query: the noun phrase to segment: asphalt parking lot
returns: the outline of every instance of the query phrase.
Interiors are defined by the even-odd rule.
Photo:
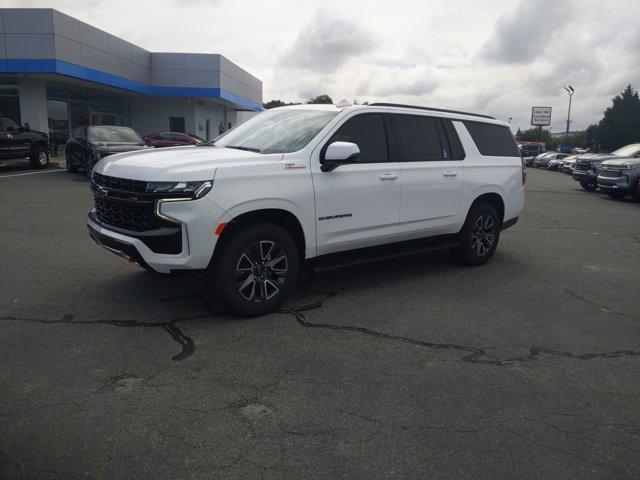
[[[249,320],[226,315],[214,302],[203,275],[173,278],[151,274],[97,247],[86,233],[85,217],[93,202],[84,176],[55,171],[16,176],[33,171],[10,167],[0,170],[0,345],[0,478],[157,478],[161,479],[414,478],[620,479],[640,477],[640,205],[584,191],[567,175],[530,169],[525,210],[518,225],[504,232],[492,262],[481,268],[460,267],[444,251],[309,277],[280,313]]]

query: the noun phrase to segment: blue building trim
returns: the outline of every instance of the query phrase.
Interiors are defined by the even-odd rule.
[[[248,109],[259,111],[263,109],[262,105],[256,103],[220,88],[178,87],[172,87],[154,86],[104,72],[57,59],[8,59],[0,61],[0,73],[24,74],[35,73],[46,73],[63,75],[142,94],[157,96],[190,97],[203,98],[213,98],[225,100],[242,106]]]

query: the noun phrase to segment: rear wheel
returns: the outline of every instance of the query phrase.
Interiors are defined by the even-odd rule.
[[[234,313],[250,317],[266,314],[276,309],[284,300],[295,284],[299,270],[299,253],[295,243],[289,233],[277,225],[269,222],[261,222],[240,229],[230,237],[221,240],[220,251],[216,252],[216,259],[212,267],[213,285],[222,304]]]
[[[580,181],[580,184],[582,188],[588,191],[594,191],[597,189],[597,185],[595,184],[589,183],[583,180],[584,181]]]
[[[33,167],[39,169],[43,169],[48,167],[49,161],[49,155],[46,148],[43,146],[39,145],[34,147],[31,153],[30,158],[30,162]]]
[[[493,255],[497,247],[501,229],[501,221],[498,213],[494,206],[486,202],[480,202],[472,207],[468,214],[460,235],[461,246],[453,251],[455,255],[468,265],[475,266],[486,263]]]

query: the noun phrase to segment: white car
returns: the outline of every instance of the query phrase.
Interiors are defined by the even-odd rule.
[[[318,269],[432,248],[448,248],[469,265],[482,265],[495,253],[501,230],[516,223],[523,208],[525,172],[517,145],[507,125],[490,117],[460,112],[387,104],[357,106],[341,105],[298,105],[267,110],[207,144],[107,156],[95,165],[92,182],[96,208],[89,213],[88,224],[91,236],[105,248],[160,274],[181,270],[210,270],[210,287],[231,311],[248,316],[261,315],[277,308],[294,286],[303,261]]]

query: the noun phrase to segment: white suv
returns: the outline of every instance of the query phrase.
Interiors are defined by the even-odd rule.
[[[107,249],[153,271],[164,273],[180,270],[209,269],[212,289],[230,310],[248,316],[264,314],[277,308],[292,289],[304,261],[318,269],[445,246],[470,265],[484,264],[496,250],[501,230],[515,223],[523,208],[525,172],[516,142],[506,124],[484,115],[390,104],[376,104],[363,106],[303,105],[267,110],[210,142],[202,145],[118,154],[104,158],[95,167],[91,183],[96,203],[87,220],[92,238]]]

